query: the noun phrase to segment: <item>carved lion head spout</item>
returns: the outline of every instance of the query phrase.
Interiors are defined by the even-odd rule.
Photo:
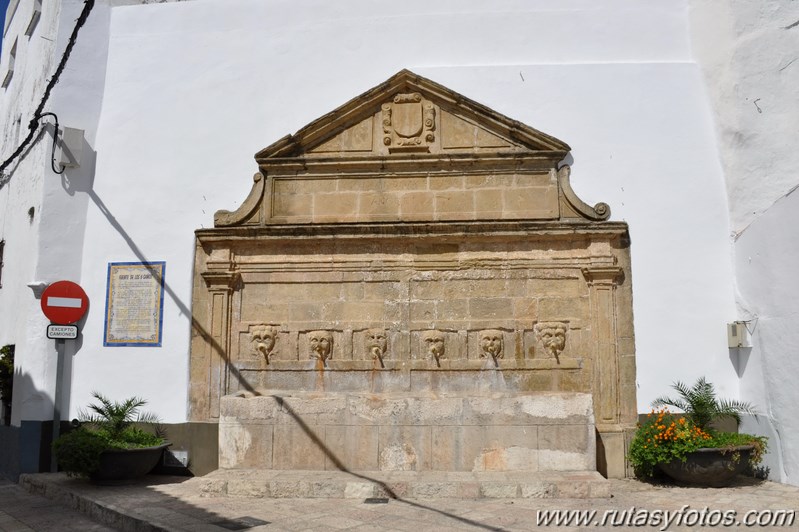
[[[445,353],[445,337],[442,332],[435,330],[431,330],[429,331],[425,331],[422,335],[422,340],[425,347],[427,355],[438,363],[442,358],[446,358]]]
[[[370,329],[366,331],[365,342],[367,350],[372,356],[372,360],[379,360],[382,362],[387,350],[387,335],[385,330],[381,329]]]
[[[565,347],[568,324],[563,322],[543,322],[535,325],[534,327],[537,339],[541,342],[545,350],[553,357],[557,359]]]
[[[503,332],[499,330],[485,330],[480,332],[480,338],[481,358],[491,358],[495,360],[499,358],[504,358],[503,347]]]
[[[333,343],[333,334],[329,331],[312,331],[308,333],[309,344],[311,352],[308,358],[315,358],[323,362],[332,357]]]
[[[277,331],[274,327],[266,325],[259,325],[251,328],[250,335],[249,335],[252,347],[255,352],[264,356],[267,364],[269,364],[271,356],[277,340]]]

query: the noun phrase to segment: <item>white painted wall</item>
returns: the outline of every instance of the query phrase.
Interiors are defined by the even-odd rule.
[[[81,168],[70,169],[60,176],[51,170],[52,126],[39,139],[18,163],[9,167],[10,178],[0,191],[0,200],[7,206],[0,213],[0,222],[6,242],[3,287],[0,291],[0,345],[16,343],[15,367],[19,374],[15,378],[12,421],[52,419],[56,385],[57,355],[54,341],[46,338],[47,320],[41,311],[40,302],[26,285],[32,282],[49,283],[64,279],[80,282],[82,254],[88,196],[94,171],[93,157],[90,151],[84,150]],[[28,133],[27,126],[63,53],[72,30],[84,4],[83,0],[65,0],[45,4],[39,24],[31,37],[23,35],[30,17],[31,2],[21,3],[7,29],[7,39],[17,38],[18,50],[14,78],[3,96],[3,158],[8,157]],[[98,1],[73,50],[72,59],[43,110],[58,114],[61,126],[85,129],[88,141],[93,141],[101,106],[110,14],[108,3]],[[69,412],[71,361],[80,343],[67,342],[61,411]],[[33,220],[28,217],[28,206],[35,208]],[[17,117],[21,117],[21,128],[14,127]]]
[[[799,108],[796,104],[797,84],[799,80],[799,25],[799,3],[789,0],[774,0],[759,2],[748,0],[692,0],[690,12],[691,34],[694,52],[705,73],[709,95],[713,103],[730,204],[732,230],[738,234],[798,184],[799,153],[793,141],[799,133]]]
[[[250,189],[255,152],[406,67],[524,122],[573,145],[575,189],[589,202],[606,201],[631,227],[641,410],[673,381],[711,374],[724,395],[737,396],[737,379],[726,349],[724,323],[735,316],[725,194],[710,113],[700,72],[691,59],[687,4],[655,2],[501,2],[444,2],[432,10],[426,2],[407,2],[400,6],[366,2],[260,2],[252,0],[200,1],[116,8],[112,10],[107,72],[96,145],[97,165],[87,222],[81,279],[94,304],[73,369],[73,406],[87,402],[90,390],[108,387],[121,396],[143,394],[167,421],[185,420],[188,364],[193,229],[211,226],[214,210],[235,208]],[[108,261],[166,260],[167,293],[163,348],[102,348],[102,307]]]
[[[48,235],[31,249],[49,256],[37,266],[37,275],[76,275],[93,302],[78,350],[70,358],[70,416],[98,390],[118,398],[141,394],[168,423],[186,420],[193,241],[193,230],[212,226],[214,210],[235,209],[247,195],[256,166],[252,154],[406,67],[503,113],[564,140],[573,147],[573,187],[586,202],[609,202],[615,220],[626,220],[631,228],[640,411],[678,379],[689,382],[705,374],[725,397],[739,397],[739,364],[726,347],[725,323],[738,318],[730,233],[746,227],[795,184],[795,154],[785,140],[797,107],[786,111],[791,89],[788,29],[777,36],[745,22],[749,16],[763,25],[785,24],[787,0],[750,9],[744,0],[710,1],[534,0],[378,3],[367,0],[323,1],[199,0],[152,5],[129,5],[133,0],[106,0],[97,4],[53,101],[65,125],[87,129],[87,165],[67,173],[69,184],[51,180],[38,194],[48,211]],[[108,262],[164,259],[167,263],[163,348],[102,347],[103,313]],[[784,407],[786,398],[767,398],[769,368],[758,368],[751,360],[743,378],[743,393]],[[0,337],[27,338],[42,326],[29,307],[13,330],[0,323]],[[756,74],[764,53],[779,44],[778,84],[771,73]],[[764,272],[741,274],[740,247],[748,241],[746,231],[735,245],[742,295]],[[59,39],[62,43],[82,1],[65,0]],[[752,105],[754,92],[770,92],[773,82],[777,103],[758,101],[762,114]],[[779,431],[785,422],[777,411],[772,418]],[[0,293],[0,305],[14,304],[7,293]],[[42,369],[36,379],[47,382],[49,370]],[[743,83],[735,80],[745,72],[753,73]],[[781,301],[779,291],[765,305]],[[39,344],[37,357],[49,356]]]
[[[740,377],[741,398],[758,406],[763,415],[745,422],[741,429],[769,436],[771,449],[766,465],[772,470],[770,478],[799,485],[799,425],[794,414],[799,403],[799,391],[792,379],[799,369],[799,331],[795,326],[799,310],[799,283],[794,272],[799,261],[797,199],[796,189],[799,184],[799,151],[795,148],[799,134],[799,108],[796,104],[799,81],[799,4],[786,0],[751,2],[744,0],[691,1],[690,19],[694,53],[702,67],[715,113],[716,127],[730,205],[731,229],[736,236],[733,246],[737,291],[738,319],[749,320],[748,327],[752,332],[752,347],[730,351]]]
[[[6,241],[0,295],[0,345],[16,344],[15,366],[18,370],[14,389],[12,423],[18,426],[20,419],[43,419],[52,418],[52,391],[49,385],[53,382],[47,356],[47,345],[43,339],[45,332],[39,323],[41,314],[38,301],[26,284],[36,280],[36,270],[40,255],[40,237],[45,169],[49,164],[51,133],[42,131],[42,137],[29,152],[5,170],[6,177],[0,176],[0,238]],[[54,42],[59,24],[59,7],[50,5],[43,11],[34,35],[30,38],[24,35],[32,13],[32,2],[20,2],[16,7],[15,15],[7,21],[3,51],[0,61],[0,77],[4,77],[8,69],[10,46],[17,40],[17,51],[13,77],[7,88],[0,91],[0,130],[2,137],[0,156],[4,162],[28,133],[28,124],[38,103],[53,65]],[[33,207],[33,218],[27,213]]]
[[[111,9],[106,2],[97,2],[90,17],[80,31],[79,37],[70,57],[70,63],[61,76],[48,108],[58,114],[61,126],[84,130],[85,139],[79,168],[67,168],[60,177],[47,166],[43,190],[42,226],[40,259],[36,271],[37,279],[51,282],[64,279],[84,284],[81,265],[86,231],[87,208],[91,197],[91,189],[94,176],[94,154],[91,148],[95,141],[98,121],[102,104],[107,48],[97,44],[108,42]],[[61,385],[60,410],[75,418],[75,408],[85,406],[86,401],[76,404],[72,399],[73,363],[83,343],[83,338],[73,341],[66,341]],[[59,59],[84,5],[83,0],[61,0],[61,30],[58,34],[56,63]],[[41,335],[45,348],[51,391],[55,391],[56,367],[57,355],[54,348],[55,341],[46,339],[45,330],[48,321],[39,311],[34,330]],[[97,312],[97,301],[93,300],[89,311]],[[43,419],[52,419],[51,412]]]
[[[772,478],[780,478],[794,484],[799,484],[799,422],[796,415],[799,391],[793,380],[799,373],[799,334],[796,326],[799,315],[799,284],[796,273],[796,265],[799,260],[799,193],[794,192],[779,201],[750,225],[737,241],[735,246],[736,272],[738,276],[738,300],[751,332],[752,349],[739,349],[739,371],[742,377],[742,397],[758,403],[764,415],[747,423],[746,429],[758,433],[776,436],[779,440],[772,437],[773,459],[768,465],[772,468]]]

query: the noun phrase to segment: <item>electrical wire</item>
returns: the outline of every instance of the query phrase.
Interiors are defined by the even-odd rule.
[[[94,6],[95,0],[85,0],[83,9],[70,36],[69,40],[56,70],[46,87],[44,93],[34,114],[28,125],[29,131],[27,136],[15,151],[0,166],[0,177],[4,177],[3,171],[21,154],[25,151],[34,138],[42,117],[53,113],[43,113],[43,110],[50,96],[52,90],[58,82],[76,42],[79,31],[86,21],[91,11]],[[57,137],[58,131],[56,127],[54,142]]]
[[[64,174],[66,167],[62,167],[60,171],[56,169],[55,164],[55,156],[59,131],[59,123],[58,118],[56,114],[51,112],[45,112],[40,115],[39,118],[43,118],[46,116],[53,116],[55,124],[55,129],[53,135],[53,142],[51,154],[51,168],[53,172],[59,175]]]

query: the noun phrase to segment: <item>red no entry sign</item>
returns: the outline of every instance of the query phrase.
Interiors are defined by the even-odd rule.
[[[65,325],[73,324],[81,319],[87,311],[89,300],[83,289],[76,283],[69,281],[59,281],[49,285],[42,294],[41,303],[42,310],[46,317],[56,324]]]

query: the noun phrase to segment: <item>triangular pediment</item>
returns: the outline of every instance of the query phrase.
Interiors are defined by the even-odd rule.
[[[300,224],[452,222],[493,220],[506,221],[606,220],[610,214],[607,204],[587,205],[574,194],[569,183],[570,168],[561,164],[570,149],[566,143],[503,115],[406,69],[383,83],[255,154],[259,168],[249,195],[236,211],[217,211],[215,218],[216,227]]]
[[[443,155],[454,154],[534,154],[555,159],[563,158],[570,149],[567,144],[553,137],[494,111],[441,85],[407,70],[402,70],[385,82],[351,100],[340,107],[309,124],[294,134],[285,137],[257,153],[256,158],[260,165],[277,158],[362,157],[426,153]]]

